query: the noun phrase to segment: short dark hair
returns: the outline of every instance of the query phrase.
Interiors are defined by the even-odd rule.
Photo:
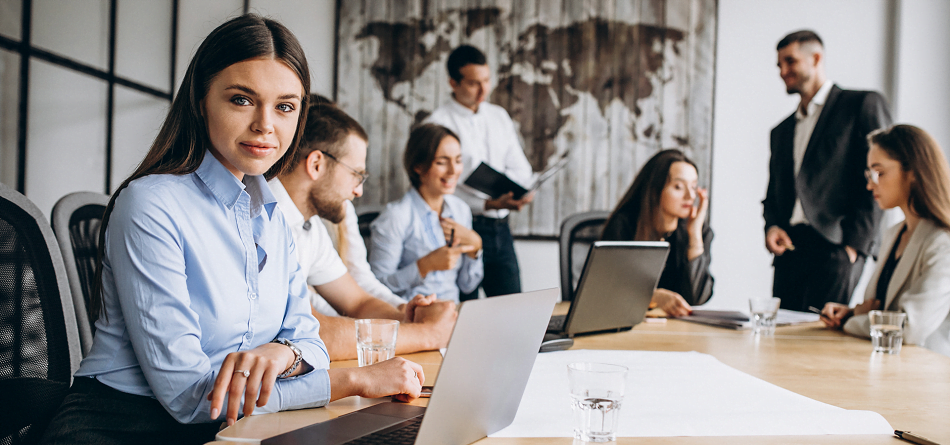
[[[794,32],[787,35],[778,42],[776,50],[780,50],[793,43],[797,43],[802,44],[812,42],[816,42],[823,47],[823,43],[818,34],[810,30],[800,30],[795,32]]]
[[[458,140],[460,139],[454,132],[447,128],[437,124],[429,123],[416,127],[411,133],[404,154],[404,166],[413,187],[418,189],[421,183],[420,174],[414,170],[418,167],[422,166],[424,171],[428,170],[434,161],[437,150],[443,139],[450,136]]]
[[[464,78],[460,71],[463,67],[470,64],[481,65],[487,65],[487,59],[483,52],[474,46],[468,45],[461,45],[452,51],[447,60],[447,70],[450,77],[456,82],[460,82]]]
[[[311,94],[309,110],[302,140],[295,154],[293,165],[297,165],[305,160],[313,151],[318,150],[337,158],[347,155],[343,151],[344,142],[349,135],[353,134],[368,142],[368,135],[362,126],[354,119],[328,99],[322,96]]]

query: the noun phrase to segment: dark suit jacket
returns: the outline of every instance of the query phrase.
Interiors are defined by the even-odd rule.
[[[867,188],[864,174],[868,146],[866,135],[874,130],[891,124],[891,118],[884,98],[876,92],[845,90],[833,86],[823,107],[807,146],[797,178],[793,175],[793,145],[796,120],[794,113],[771,131],[770,178],[766,197],[763,203],[766,232],[773,225],[788,231],[796,196],[800,199],[806,219],[813,228],[829,241],[835,244],[851,246],[865,256],[876,254],[879,223],[881,212]]]

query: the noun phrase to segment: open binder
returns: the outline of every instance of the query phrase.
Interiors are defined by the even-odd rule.
[[[527,188],[517,183],[504,174],[499,172],[483,162],[479,165],[465,181],[464,184],[495,199],[512,191],[514,199],[520,199],[526,194],[537,189],[547,180],[564,167],[569,159],[569,151],[563,154],[555,163],[549,166],[532,180],[532,184]]]

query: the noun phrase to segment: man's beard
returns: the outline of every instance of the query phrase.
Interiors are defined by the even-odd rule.
[[[328,187],[323,184],[319,184],[310,189],[309,203],[314,213],[320,217],[329,221],[335,224],[342,222],[346,214],[343,199],[338,202],[334,202],[329,198],[333,195],[332,187]]]

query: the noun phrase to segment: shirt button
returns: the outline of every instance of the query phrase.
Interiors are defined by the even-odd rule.
[[[253,292],[249,294],[249,298],[252,300],[258,299],[256,298],[258,297],[257,293],[253,293]]]
[[[248,334],[244,334],[246,335],[244,336],[247,341],[250,341],[251,337],[251,334],[250,333],[246,333]]]

